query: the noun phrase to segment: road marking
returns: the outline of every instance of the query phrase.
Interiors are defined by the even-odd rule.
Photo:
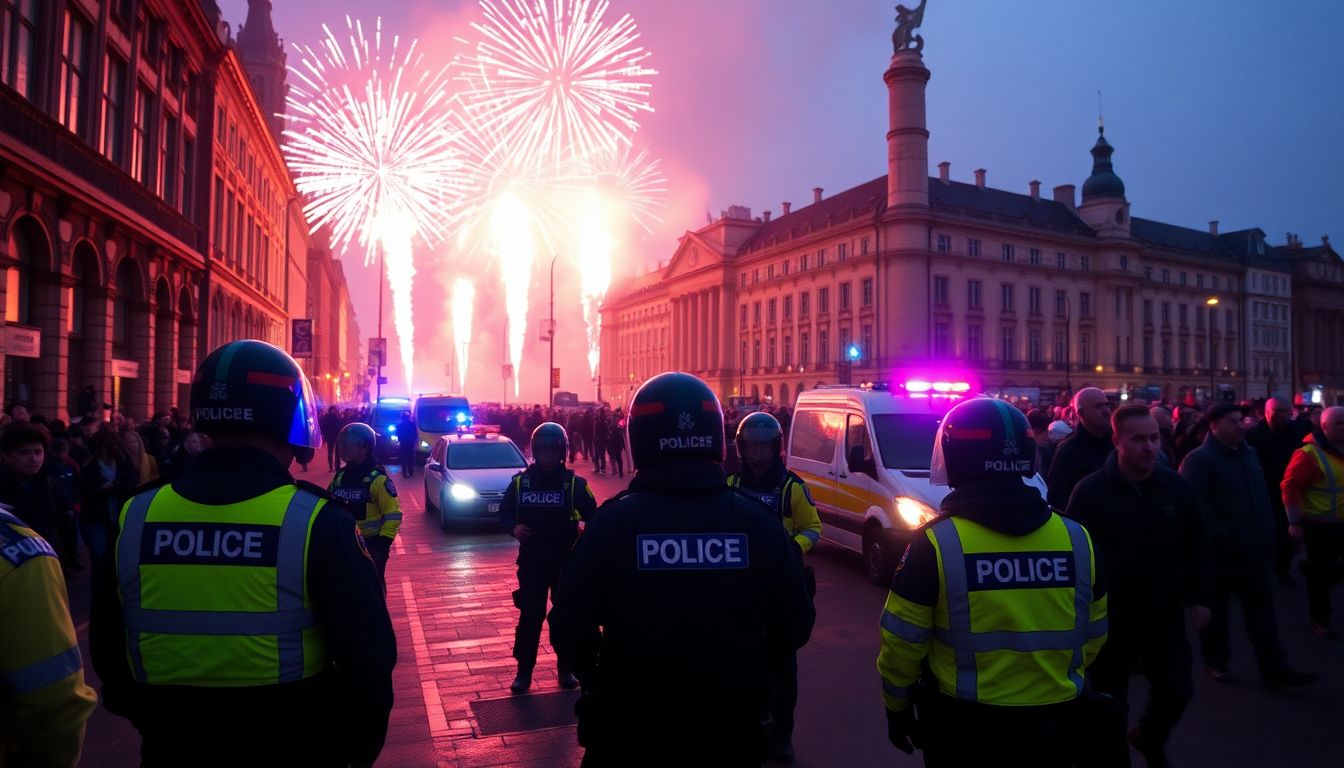
[[[397,536],[394,540],[394,552],[399,555],[404,555],[406,550],[405,551],[404,538],[401,536]]]
[[[422,695],[427,714],[428,723],[431,737],[438,737],[451,735],[448,721],[437,686],[437,680],[432,676],[433,666],[428,654],[428,647],[416,603],[411,579],[403,577],[402,581],[403,593],[406,604],[407,621],[411,631],[412,648],[416,659],[417,673],[420,679]]]

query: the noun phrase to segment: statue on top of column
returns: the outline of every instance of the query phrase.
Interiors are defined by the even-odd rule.
[[[906,50],[921,51],[923,46],[923,37],[913,32],[921,26],[927,0],[920,0],[918,7],[912,10],[902,5],[896,5],[897,16],[895,20],[897,25],[892,37],[894,53]]]

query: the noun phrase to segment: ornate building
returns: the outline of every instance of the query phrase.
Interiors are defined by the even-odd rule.
[[[1263,235],[1187,228],[1131,216],[1125,187],[1112,162],[1114,150],[1101,129],[1092,150],[1092,170],[1078,196],[1072,183],[1058,186],[1045,198],[1035,180],[1021,193],[992,188],[983,169],[974,170],[974,184],[954,181],[948,163],[940,163],[938,177],[929,177],[924,93],[930,76],[919,51],[923,41],[906,29],[883,77],[889,95],[887,174],[827,198],[815,187],[810,206],[781,203],[779,217],[735,205],[705,228],[684,235],[667,265],[614,288],[604,305],[601,381],[607,398],[621,402],[649,374],[674,367],[705,377],[721,395],[791,402],[800,390],[835,381],[891,380],[906,375],[946,372],[972,376],[988,392],[1049,402],[1088,384],[1143,399],[1207,396],[1211,383],[1221,397],[1246,395],[1245,336],[1256,329],[1244,317],[1251,300],[1282,305],[1292,295],[1265,295],[1244,285],[1251,264],[1263,275],[1284,273],[1264,251]],[[1264,366],[1282,372],[1286,363],[1276,342],[1254,347]]]
[[[186,402],[191,373],[206,349],[230,339],[250,336],[289,346],[289,319],[306,317],[311,239],[266,110],[260,104],[214,3],[161,0],[0,0],[0,262],[5,313],[0,329],[5,402],[23,400],[50,417],[67,417],[82,387],[92,384],[102,399],[139,418]],[[328,367],[355,375],[362,369],[347,353]],[[315,325],[354,325],[347,300],[344,319],[313,317]],[[330,295],[342,296],[343,279]]]
[[[1276,250],[1292,267],[1293,310],[1292,315],[1294,343],[1292,360],[1293,392],[1304,394],[1304,400],[1344,405],[1344,262],[1325,236],[1319,246],[1304,247],[1296,235],[1289,234],[1286,245]]]

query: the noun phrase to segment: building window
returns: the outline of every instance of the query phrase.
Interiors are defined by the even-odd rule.
[[[840,304],[839,308],[842,312],[851,310],[851,284],[848,280],[840,284],[839,300]]]
[[[0,41],[0,80],[31,102],[36,102],[37,66],[37,33],[39,0],[6,0],[0,3],[0,33],[4,34]]]
[[[861,255],[864,256],[868,255],[870,250],[870,239],[867,237],[862,237],[860,243],[861,241]]]
[[[1029,264],[1032,266],[1040,266],[1042,262],[1042,253],[1040,248],[1031,248],[1029,251]]]
[[[1062,365],[1066,363],[1066,335],[1064,331],[1057,331],[1055,334],[1054,351],[1054,355],[1053,359],[1056,364]]]
[[[849,360],[849,350],[852,344],[851,330],[847,328],[840,328],[839,353],[837,358],[838,362],[844,363]]]
[[[1219,277],[1215,275],[1216,276],[1212,276],[1211,282],[1212,290],[1219,290]]]
[[[1179,367],[1184,368],[1190,368],[1189,353],[1189,345],[1187,340],[1183,338],[1179,340],[1179,360],[1178,358]]]
[[[1062,290],[1056,290],[1055,295],[1055,317],[1063,318],[1067,316],[1067,308],[1068,302],[1066,292]]]
[[[1170,327],[1171,323],[1171,306],[1170,302],[1164,302],[1162,304],[1162,309],[1161,313],[1162,317],[1162,325],[1165,327]]]
[[[1014,262],[1015,251],[1014,246],[1010,244],[1003,244],[1001,249],[1002,255],[1002,261],[1009,263]]]
[[[1165,268],[1161,270],[1161,282],[1164,284],[1170,284],[1170,270]]]
[[[740,306],[740,328],[745,330],[748,326],[748,307],[745,303]]]
[[[1043,361],[1042,352],[1042,332],[1038,329],[1031,329],[1029,332],[1028,355],[1028,361],[1031,363],[1040,363]]]
[[[946,276],[935,276],[933,290],[935,305],[948,305],[948,300],[949,278]]]
[[[1151,335],[1145,335],[1143,343],[1143,366],[1146,368],[1153,366],[1153,339]]]
[[[1065,252],[1056,252],[1056,264],[1057,268],[1062,270],[1067,268],[1067,258]]]
[[[131,162],[132,166],[131,171],[136,180],[148,186],[152,178],[153,157],[148,144],[149,136],[152,93],[143,87],[137,87],[134,106]]]
[[[820,268],[825,266],[826,262],[826,249],[823,248],[818,251],[817,256],[817,267]]]
[[[212,223],[216,256],[224,249],[224,230],[223,217],[224,195],[223,180],[216,175],[214,190],[214,214]]]
[[[783,342],[783,365],[787,367],[792,365],[792,336],[786,335]]]
[[[873,326],[870,324],[864,324],[861,330],[860,353],[862,360],[866,361],[870,359],[872,346],[872,336]]]
[[[1006,313],[1015,312],[1015,286],[1010,283],[1001,283],[1001,295],[1002,311]]]
[[[752,365],[753,369],[759,369],[761,366],[761,340],[756,338],[753,342],[752,361]]]
[[[1202,289],[1204,286],[1204,276],[1201,272],[1196,275],[1196,287]]]
[[[973,256],[979,256],[981,251],[981,243],[979,239],[968,239],[968,255]]]
[[[182,180],[181,185],[181,203],[180,212],[191,218],[192,214],[195,169],[194,158],[194,150],[195,142],[193,138],[184,138],[179,173]]]
[[[972,360],[979,360],[983,358],[982,330],[980,325],[971,324],[967,328],[967,357]]]
[[[1153,272],[1151,266],[1144,266],[1143,271],[1143,277],[1145,281],[1151,281],[1153,278]]]
[[[1079,269],[1082,271],[1090,271],[1090,258],[1088,254],[1079,254]]]
[[[1091,313],[1090,292],[1080,292],[1080,317],[1086,318],[1091,317]]]
[[[808,254],[802,254],[799,258],[799,271],[806,271],[808,268],[808,263],[809,259]]]
[[[950,352],[950,340],[949,327],[947,323],[939,322],[934,324],[933,343],[933,351],[936,356],[943,357],[949,356]]]
[[[776,321],[777,299],[772,298],[768,300],[767,307],[767,321],[773,325]]]
[[[759,325],[762,314],[762,305],[760,300],[753,303],[753,320],[754,324]]]
[[[179,185],[180,162],[177,144],[177,118],[165,111],[160,133],[158,160],[160,193],[164,200],[176,208]]]
[[[100,150],[103,155],[118,165],[125,166],[124,118],[124,101],[125,97],[127,64],[117,56],[109,53],[106,59],[103,87],[103,100],[99,134]]]
[[[1179,320],[1179,328],[1185,331],[1188,327],[1188,305],[1182,304],[1178,306]]]
[[[740,286],[745,287],[747,283],[747,276],[745,273],[741,273],[739,277],[740,277]]]
[[[1000,357],[1003,362],[1014,362],[1016,358],[1015,351],[1015,330],[1011,328],[1003,328],[1001,331],[1001,344]]]
[[[837,257],[839,261],[843,261],[847,260],[848,254],[848,243],[841,243],[837,245]]]
[[[760,269],[758,268],[753,269],[752,282],[754,284],[758,284],[760,280]]]
[[[781,269],[784,276],[788,275],[790,271],[790,263],[787,259],[781,263]]]
[[[769,264],[771,265],[767,265],[767,280],[772,280],[775,276],[775,271],[774,264]]]
[[[1128,262],[1129,264],[1128,256],[1122,253],[1119,258],[1120,270],[1123,271],[1128,271]]]
[[[951,236],[941,234],[937,236],[937,253],[951,253]]]
[[[864,278],[861,284],[862,288],[862,306],[869,307],[873,305],[874,282],[872,278]]]
[[[979,309],[981,306],[981,280],[972,279],[967,281],[967,305],[969,309]]]
[[[767,367],[772,369],[776,367],[776,339],[772,337],[768,339],[767,346],[767,358],[766,363]]]
[[[1187,273],[1183,271],[1178,272],[1179,286],[1187,286]]]
[[[81,136],[85,135],[84,95],[85,81],[88,70],[89,25],[78,12],[67,9],[64,16],[59,78],[58,120],[71,131]]]
[[[743,371],[747,367],[748,357],[748,344],[745,340],[740,343],[740,367]]]
[[[806,367],[809,363],[810,335],[808,332],[802,332],[799,338],[799,362],[800,368]]]
[[[783,303],[783,318],[785,322],[792,320],[792,309],[793,299],[792,295],[784,296]]]
[[[819,313],[824,314],[829,313],[829,287],[823,287],[818,290],[819,302]]]
[[[819,366],[826,366],[829,361],[828,330],[820,330],[818,333],[818,351],[817,358]]]
[[[1092,364],[1092,351],[1091,338],[1089,334],[1084,333],[1080,335],[1079,343],[1080,357],[1080,363],[1089,366]]]
[[[1031,315],[1041,316],[1041,289],[1036,286],[1029,286],[1029,311]]]
[[[1151,300],[1145,299],[1143,303],[1143,320],[1146,325],[1153,325],[1153,304]]]
[[[810,314],[810,292],[802,292],[799,296],[799,314],[800,318],[807,318]]]

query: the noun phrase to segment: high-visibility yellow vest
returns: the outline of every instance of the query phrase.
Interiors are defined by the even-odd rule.
[[[233,504],[213,506],[192,502],[166,486],[140,493],[124,504],[115,554],[121,604],[126,626],[128,658],[135,680],[147,684],[217,687],[263,686],[296,681],[316,675],[329,661],[307,590],[307,553],[312,524],[325,501],[292,485],[284,485],[257,497]]]
[[[1312,443],[1307,443],[1300,450],[1313,457],[1322,471],[1323,476],[1320,481],[1307,488],[1303,494],[1301,509],[1305,519],[1323,522],[1341,522],[1344,511],[1344,497],[1344,460]]]
[[[1093,601],[1095,566],[1090,537],[1080,524],[1053,514],[1044,526],[1024,536],[1011,536],[962,518],[950,517],[933,524],[927,531],[938,554],[940,594],[934,613],[929,663],[943,693],[960,699],[1001,706],[1046,705],[1074,700],[1082,691],[1085,661],[1095,655],[1106,635],[1105,603]]]

